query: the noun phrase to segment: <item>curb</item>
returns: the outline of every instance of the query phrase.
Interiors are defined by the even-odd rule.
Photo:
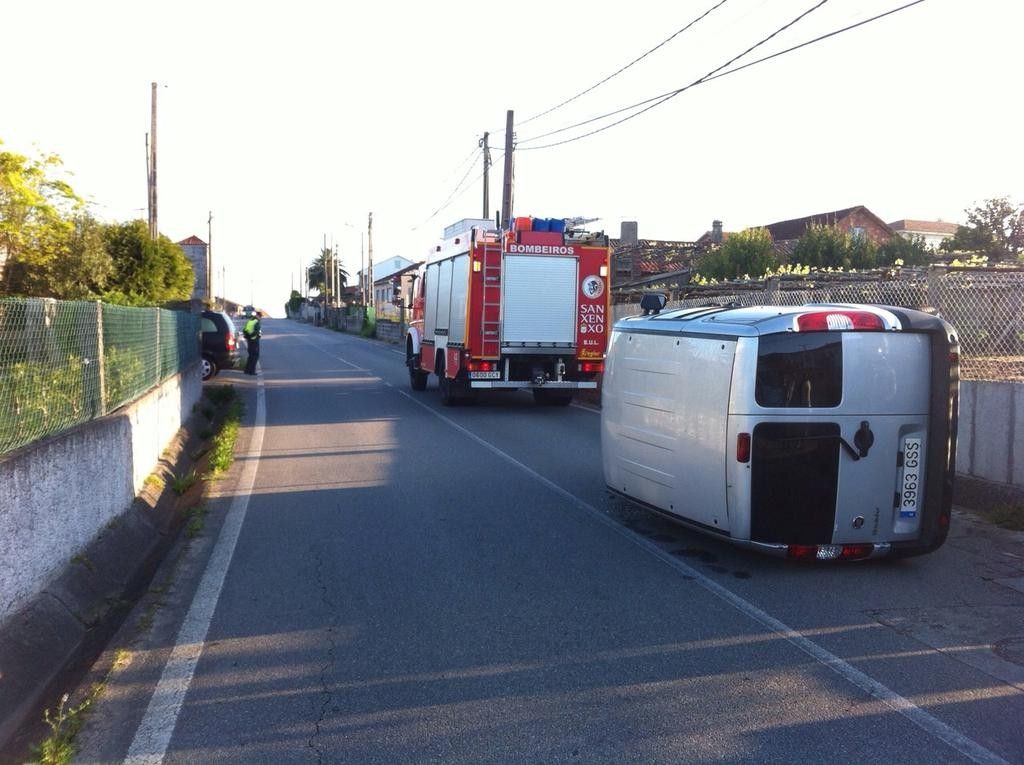
[[[185,515],[177,511],[177,496],[167,484],[157,497],[142,493],[113,523],[99,533],[48,586],[5,622],[0,639],[0,762],[21,762],[30,747],[49,733],[43,721],[44,710],[56,707],[62,693],[81,678],[128,615],[132,603],[146,587],[185,521]],[[193,432],[197,423],[192,416],[178,432],[159,463],[166,470],[176,471],[191,462],[189,454],[200,442]]]

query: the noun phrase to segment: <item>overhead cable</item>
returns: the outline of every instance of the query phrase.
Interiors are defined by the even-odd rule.
[[[641,61],[696,24],[725,3],[728,0],[721,0],[654,47],[647,51],[616,71],[591,86],[571,97],[549,108],[518,123],[517,127],[549,114],[574,101],[601,86]]]
[[[571,143],[607,130],[634,118],[658,106],[676,96],[692,88],[751,67],[881,19],[925,2],[925,0],[914,0],[906,4],[819,36],[777,52],[736,67],[722,71],[732,63],[761,44],[753,46],[743,53],[704,76],[685,86],[644,100],[622,108],[543,134],[524,139],[517,143],[516,149],[526,151],[544,149]],[[570,138],[538,146],[520,146],[517,144],[538,140],[626,112],[638,110],[626,117],[604,126]],[[772,36],[773,37],[783,30],[777,30]],[[791,26],[798,18],[786,26]],[[802,15],[814,10],[816,6]]]

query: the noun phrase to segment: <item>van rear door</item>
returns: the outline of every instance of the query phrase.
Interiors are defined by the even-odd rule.
[[[730,431],[751,433],[749,488],[750,538],[755,541],[792,544],[879,543],[913,539],[918,535],[929,421],[930,341],[926,334],[891,331],[827,331],[773,333],[758,338],[753,391],[734,390]]]

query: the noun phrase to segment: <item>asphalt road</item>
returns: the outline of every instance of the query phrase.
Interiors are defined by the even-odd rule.
[[[82,735],[78,762],[517,763],[1024,762],[1024,544],[957,514],[951,542],[931,556],[904,561],[824,566],[791,564],[722,545],[612,499],[603,489],[598,413],[582,407],[536,408],[526,393],[491,393],[474,406],[443,408],[433,382],[423,394],[410,392],[402,354],[391,346],[283,320],[265,322],[260,380],[233,375],[248,403],[238,464],[211,503],[206,536],[168,564],[153,628],[135,641]]]

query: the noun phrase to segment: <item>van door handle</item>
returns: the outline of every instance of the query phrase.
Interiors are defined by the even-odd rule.
[[[803,436],[795,436],[778,440],[787,442],[798,441],[833,440],[838,440],[840,444],[849,455],[853,461],[858,461],[863,457],[867,457],[867,449],[864,449],[859,452],[848,442],[840,435]]]

